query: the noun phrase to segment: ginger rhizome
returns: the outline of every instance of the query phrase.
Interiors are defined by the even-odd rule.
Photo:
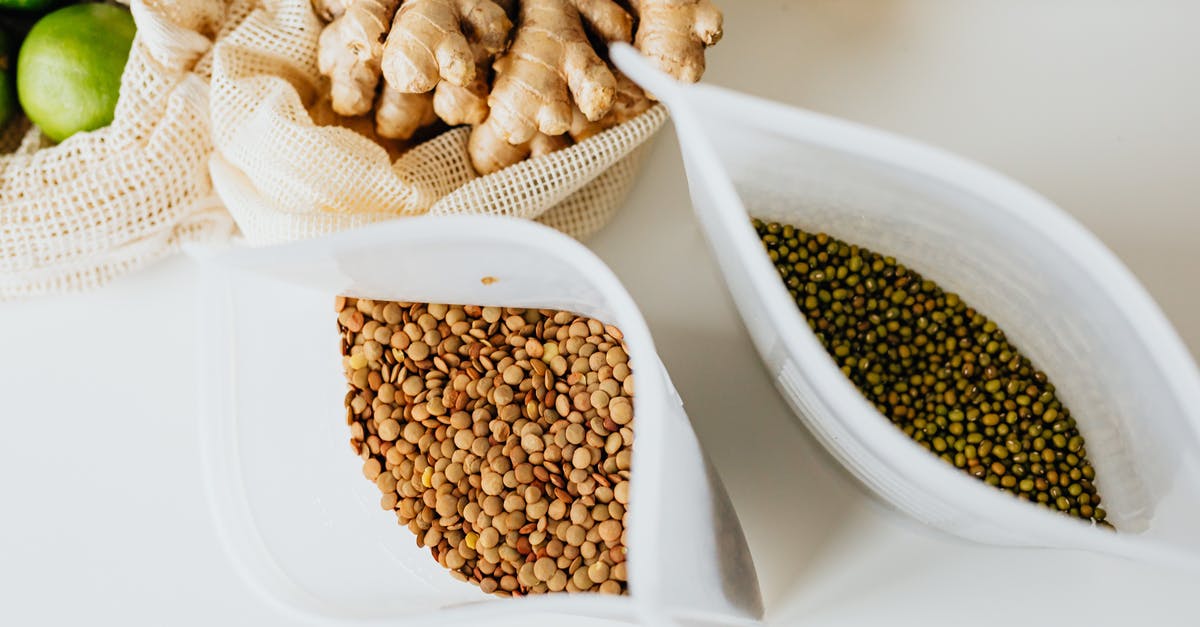
[[[561,137],[570,130],[577,113],[591,122],[598,122],[611,111],[616,96],[617,82],[613,71],[594,49],[585,28],[609,41],[630,41],[632,37],[632,18],[618,5],[608,0],[524,0],[519,3],[518,24],[509,51],[494,64],[496,76],[488,101],[490,111],[486,120],[473,129],[468,151],[475,169],[481,173],[488,173],[505,167],[533,152],[532,141],[540,136]]]
[[[426,111],[412,108],[408,119],[402,120],[395,111],[388,119],[393,126],[420,127],[440,119],[451,125],[478,124],[487,117],[487,97],[491,75],[491,61],[505,48],[512,26],[505,7],[490,0],[406,0],[396,13],[385,43],[381,66],[386,92],[402,93],[415,102],[418,95],[430,94],[432,117],[422,117]]]
[[[557,150],[633,118],[651,107],[651,97],[608,65],[604,42],[631,42],[660,68],[683,81],[697,81],[705,68],[705,49],[721,38],[722,16],[709,0],[366,0],[313,0],[315,11],[330,22],[320,36],[319,65],[329,80],[333,109],[342,116],[364,115],[374,107],[376,131],[381,137],[407,139],[422,127],[437,123],[473,126],[467,151],[477,172],[487,174],[529,157]]]
[[[569,133],[574,142],[580,142],[602,131],[630,120],[647,111],[652,105],[652,100],[638,85],[621,73],[616,73],[617,85],[614,100],[609,112],[599,120],[591,121],[576,108]]]
[[[433,90],[442,79],[462,88],[473,81],[477,71],[477,50],[485,55],[496,55],[506,47],[512,24],[504,8],[489,0],[406,0],[397,12],[386,41],[382,65],[384,76],[390,86],[405,93],[423,93]]]
[[[380,63],[383,51],[383,37],[400,0],[350,0],[341,14],[325,27],[320,36],[318,46],[318,65],[320,72],[330,78],[330,92],[333,110],[342,116],[356,116],[368,113],[371,109],[375,99],[380,76]]]
[[[722,35],[722,14],[709,0],[629,0],[639,19],[639,25],[634,42],[636,48],[655,63],[663,71],[684,82],[697,82],[705,69],[705,48],[719,42]]]
[[[580,13],[571,0],[525,0],[520,3],[519,25],[509,51],[496,65],[496,77],[488,102],[490,109],[489,120],[504,138],[514,144],[526,143],[538,132],[553,136],[565,133],[570,127],[573,102],[589,120],[597,120],[608,112],[615,96],[616,82],[613,72],[597,54],[588,39]],[[630,32],[613,29],[612,37],[628,37]],[[579,0],[581,4],[599,4],[607,0]],[[615,26],[611,23],[593,24],[597,29]]]
[[[421,128],[435,123],[438,118],[434,111],[432,93],[407,93],[398,91],[385,84],[376,107],[376,131],[381,137],[408,140]]]
[[[347,7],[348,0],[313,0],[312,4],[314,9],[319,17],[328,22],[333,20],[342,15]]]

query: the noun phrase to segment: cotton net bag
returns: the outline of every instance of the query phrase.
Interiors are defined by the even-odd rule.
[[[395,159],[379,144],[349,128],[322,124],[320,99],[329,89],[317,66],[318,38],[323,25],[308,0],[260,0],[246,18],[215,46],[214,50],[212,116],[216,152],[211,163],[213,184],[251,246],[301,239],[400,216],[422,215],[491,214],[534,219],[580,239],[604,226],[620,206],[635,180],[645,143],[666,121],[665,109],[657,105],[639,116],[570,147],[523,161],[481,178],[474,173],[467,152],[468,127],[455,128],[411,148]]]
[[[93,287],[173,252],[184,242],[221,240],[230,236],[234,225],[213,193],[205,164],[212,148],[208,120],[208,53],[227,16],[228,6],[220,0],[134,0],[131,9],[138,29],[123,76],[113,124],[99,130],[77,134],[55,146],[24,118],[0,130],[0,300]]]

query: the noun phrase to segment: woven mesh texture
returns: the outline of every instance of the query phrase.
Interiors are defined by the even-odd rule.
[[[313,119],[327,87],[317,68],[317,42],[322,25],[308,0],[263,0],[215,45],[212,66],[212,125],[216,151],[211,174],[217,189],[250,245],[261,245],[308,237],[394,217],[427,214],[494,214],[536,219],[578,238],[585,237],[603,226],[621,204],[635,180],[642,146],[666,121],[666,110],[659,105],[637,118],[568,148],[479,178],[473,172],[466,151],[468,129],[453,129],[418,145],[394,160],[384,148],[357,132],[341,126],[314,124]]]
[[[220,0],[136,0],[131,7],[138,30],[122,79],[114,123],[100,130],[78,134],[54,146],[24,120],[12,124],[0,134],[0,300],[93,287],[175,251],[182,242],[227,239],[234,226],[214,195],[205,164],[212,148],[208,122],[208,84],[198,71],[230,7]]]
[[[252,245],[302,239],[403,215],[481,213],[533,218],[581,239],[605,225],[633,185],[645,142],[666,122],[666,110],[658,105],[638,118],[571,147],[480,178],[473,173],[466,153],[467,129],[453,129],[406,151],[396,160],[380,145],[345,127],[314,125],[311,114],[327,89],[316,67],[316,41],[322,26],[307,0],[135,0],[130,7],[139,28],[123,78],[113,124],[53,145],[23,118],[0,130],[0,300],[95,287],[174,252],[185,242],[218,242],[236,231],[230,213]]]

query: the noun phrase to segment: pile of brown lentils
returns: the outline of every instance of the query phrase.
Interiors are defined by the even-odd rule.
[[[503,596],[566,591],[626,592],[626,525],[633,430],[633,377],[619,329],[564,311],[393,302],[337,297],[336,304],[345,372],[351,387],[345,398],[352,449],[364,460],[363,473],[382,491],[381,501],[453,577],[478,584],[483,591]]]
[[[989,484],[1025,499],[1109,528],[1082,437],[1068,409],[1056,397],[1054,384],[1011,344],[998,326],[960,299],[893,259],[821,234],[811,234],[789,225],[753,220],[753,224],[779,274],[813,331],[844,373],[873,404],[908,436],[947,462]]]

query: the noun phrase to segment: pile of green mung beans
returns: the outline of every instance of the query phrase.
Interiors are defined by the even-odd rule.
[[[1084,441],[1071,414],[1056,395],[1054,384],[1011,344],[996,324],[958,298],[891,258],[822,234],[811,234],[794,227],[755,219],[753,224],[779,274],[816,336],[843,372],[878,410],[912,439],[947,462],[982,481],[1024,499],[1110,528],[1095,483],[1095,472],[1088,459]]]

